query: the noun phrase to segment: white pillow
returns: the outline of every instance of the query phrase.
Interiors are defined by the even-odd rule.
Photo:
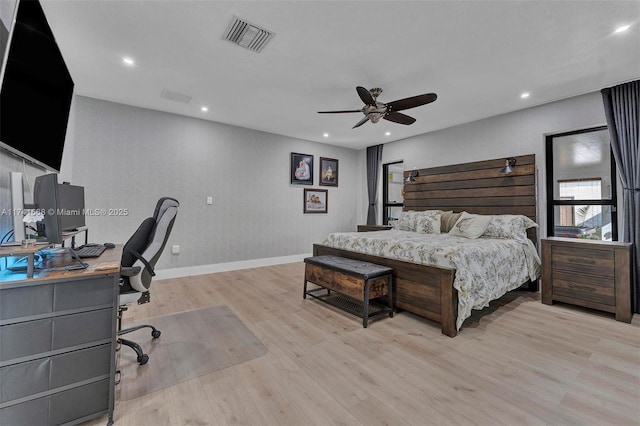
[[[463,211],[460,217],[449,232],[450,235],[460,236],[471,239],[475,239],[480,237],[486,229],[492,216],[470,214]]]
[[[441,217],[440,213],[428,215],[418,216],[416,223],[416,232],[420,233],[435,234],[441,234]]]

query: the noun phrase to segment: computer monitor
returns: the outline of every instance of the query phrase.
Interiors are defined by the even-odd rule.
[[[36,177],[33,192],[34,203],[35,207],[43,212],[44,216],[43,222],[44,228],[44,235],[48,242],[58,244],[63,242],[61,222],[58,214],[59,198],[59,187],[57,179],[57,174],[47,174]]]
[[[64,183],[58,185],[58,192],[59,196],[58,203],[58,209],[57,213],[60,218],[61,231],[74,231],[86,225],[85,218],[85,206],[84,187]]]

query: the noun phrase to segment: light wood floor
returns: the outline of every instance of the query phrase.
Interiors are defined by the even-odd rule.
[[[501,425],[638,425],[640,416],[640,320],[636,314],[631,325],[615,321],[611,315],[558,304],[551,306],[540,304],[538,293],[512,292],[466,321],[463,329],[455,339],[441,335],[438,324],[404,312],[373,322],[364,330],[359,320],[316,301],[302,299],[303,263],[299,263],[154,282],[151,303],[129,310],[126,319],[130,322],[160,315],[221,304],[228,305],[269,350],[265,356],[132,400],[116,402],[115,425],[220,425],[231,424],[258,425]],[[106,416],[92,423],[105,424]]]

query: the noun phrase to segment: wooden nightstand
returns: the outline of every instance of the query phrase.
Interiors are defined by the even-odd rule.
[[[364,232],[377,231],[388,230],[392,228],[390,225],[357,225],[357,232]]]
[[[542,238],[542,302],[550,305],[557,301],[613,313],[617,321],[631,322],[632,315],[631,300],[631,243],[601,241],[556,237]]]

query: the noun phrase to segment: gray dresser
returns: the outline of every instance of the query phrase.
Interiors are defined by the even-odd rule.
[[[107,413],[109,425],[113,420],[117,305],[118,293],[119,249],[114,249],[91,261],[88,269],[79,271],[52,272],[30,279],[12,281],[9,274],[0,274],[0,327],[0,425],[45,425],[76,424]]]

